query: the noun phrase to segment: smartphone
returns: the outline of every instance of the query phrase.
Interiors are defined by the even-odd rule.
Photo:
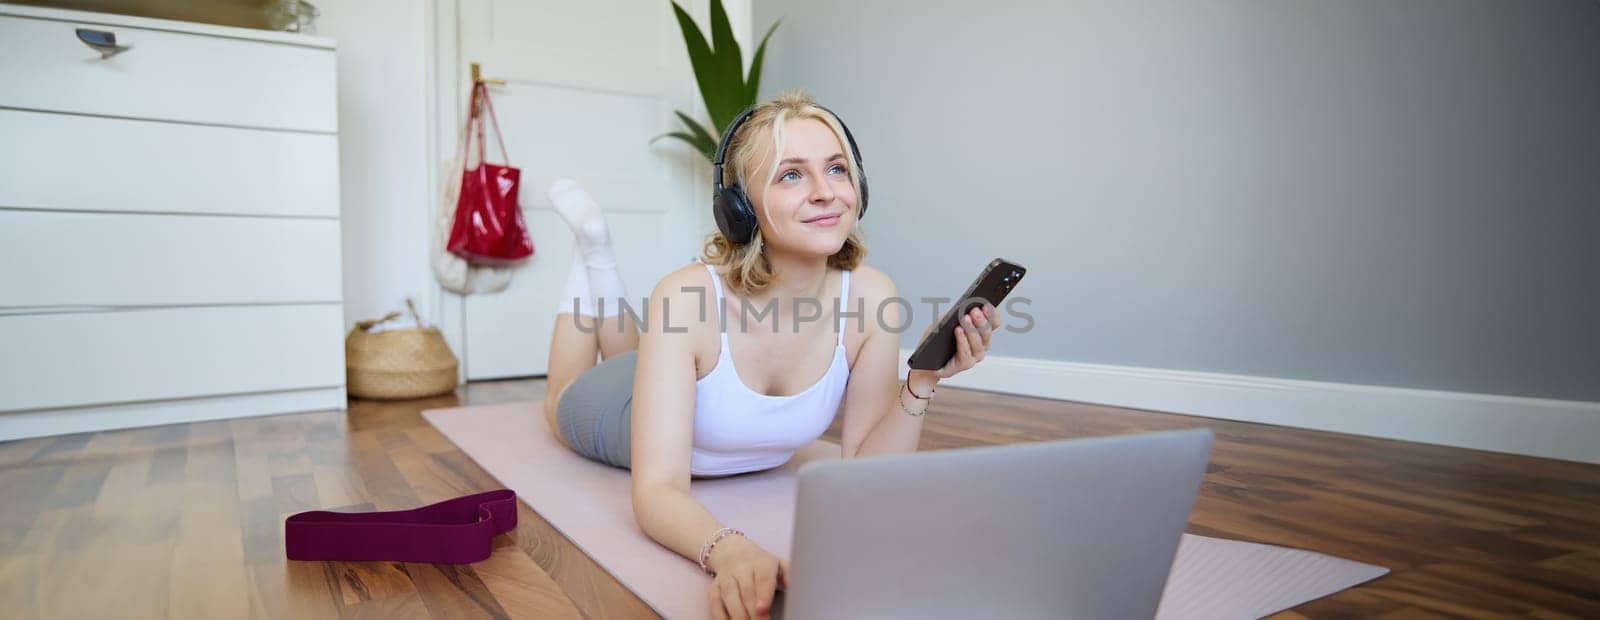
[[[957,353],[954,331],[962,316],[974,308],[981,308],[985,302],[997,307],[1022,278],[1027,269],[1016,263],[997,257],[988,264],[939,322],[938,327],[927,335],[908,359],[908,364],[912,369],[937,370],[945,366]]]

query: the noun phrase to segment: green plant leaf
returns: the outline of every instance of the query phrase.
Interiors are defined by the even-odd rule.
[[[684,125],[688,127],[698,140],[710,145],[713,152],[720,141],[719,137],[713,136],[697,122],[686,114],[680,111],[675,110],[675,114],[680,118]]]
[[[723,0],[712,0],[710,4],[710,41],[682,6],[672,0],[674,15],[681,29],[700,93],[711,121],[709,131],[682,112],[677,114],[691,132],[668,134],[659,137],[674,137],[694,145],[712,159],[721,134],[737,115],[757,100],[765,49],[772,35],[782,20],[772,23],[755,53],[747,81],[742,68],[742,51],[732,32]]]
[[[745,101],[752,104],[757,100],[759,93],[759,85],[762,69],[765,48],[771,36],[781,22],[781,18],[772,24],[760,43],[753,57],[749,78],[746,86]]]
[[[723,128],[743,109],[742,94],[746,91],[743,72],[741,51],[733,35],[725,9],[721,0],[711,0],[710,11],[712,44],[716,65],[716,71],[720,82],[732,88],[725,92],[730,96],[722,100],[724,108],[709,110],[714,123]]]
[[[678,139],[689,144],[697,150],[710,162],[714,159],[716,144],[703,142],[696,137],[686,132],[672,132],[670,133],[661,135],[651,140],[652,144],[658,140],[669,137]]]
[[[720,131],[721,125],[718,121],[718,111],[729,106],[724,100],[731,91],[718,74],[716,58],[698,27],[684,9],[675,2],[671,2],[685,41],[686,47],[701,95],[714,123]],[[742,83],[733,86],[742,88]]]

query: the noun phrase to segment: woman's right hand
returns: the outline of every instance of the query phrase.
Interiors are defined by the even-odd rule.
[[[769,617],[776,589],[787,589],[788,562],[780,559],[743,536],[735,535],[723,538],[712,551],[707,564],[715,573],[710,592],[712,615],[718,620],[753,620]]]

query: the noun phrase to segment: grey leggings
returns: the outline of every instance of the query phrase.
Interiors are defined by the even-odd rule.
[[[619,468],[631,469],[631,403],[637,350],[611,357],[578,376],[563,393],[557,407],[557,422],[562,435],[575,451],[589,459]]]

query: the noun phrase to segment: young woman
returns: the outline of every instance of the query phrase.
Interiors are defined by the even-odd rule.
[[[646,535],[715,574],[709,597],[716,618],[764,618],[778,586],[786,587],[788,564],[719,521],[689,494],[690,479],[734,475],[779,467],[825,432],[836,415],[843,415],[842,458],[851,458],[916,451],[924,412],[938,382],[981,362],[999,321],[992,304],[964,316],[956,334],[958,354],[940,371],[911,370],[901,382],[899,352],[902,303],[882,303],[898,294],[889,276],[861,262],[867,251],[858,230],[862,174],[842,123],[803,93],[793,92],[759,105],[729,138],[723,185],[742,188],[757,217],[755,233],[744,243],[735,243],[721,230],[711,234],[698,261],[671,272],[656,284],[639,316],[648,323],[642,332],[617,301],[626,297],[600,208],[574,183],[565,179],[552,186],[549,197],[578,237],[566,298],[555,322],[544,414],[561,443],[590,459],[631,470],[633,509]],[[597,349],[605,360],[595,367]]]

